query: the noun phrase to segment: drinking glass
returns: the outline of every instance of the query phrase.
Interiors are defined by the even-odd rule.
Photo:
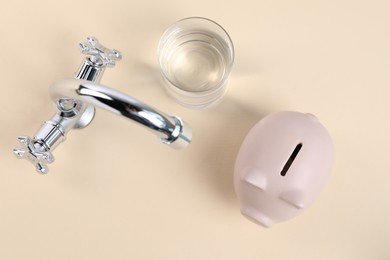
[[[165,86],[167,91],[175,100],[181,104],[191,108],[205,108],[217,103],[222,98],[226,91],[230,72],[231,72],[234,60],[234,49],[232,41],[227,32],[218,24],[210,19],[199,17],[190,17],[178,21],[172,25],[163,33],[158,46],[158,60]]]

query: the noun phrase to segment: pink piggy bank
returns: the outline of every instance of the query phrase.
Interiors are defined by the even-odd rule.
[[[313,203],[330,176],[333,159],[333,147],[331,139],[327,131],[314,115],[295,112],[279,112],[267,116],[254,126],[247,135],[241,147],[236,160],[234,174],[234,185],[240,204],[242,214],[251,220],[265,227],[270,227],[274,224],[290,219],[296,216]]]

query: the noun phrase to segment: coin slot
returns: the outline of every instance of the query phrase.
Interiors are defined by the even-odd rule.
[[[285,176],[287,173],[292,164],[300,151],[303,145],[302,143],[299,143],[295,148],[287,161],[282,170],[280,174],[282,175],[280,176]]]

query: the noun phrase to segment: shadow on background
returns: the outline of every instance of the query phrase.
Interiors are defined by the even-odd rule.
[[[199,117],[205,117],[205,121],[209,122],[218,121],[215,125],[211,124],[207,125],[201,122],[194,126],[194,141],[193,145],[197,146],[197,139],[202,139],[202,147],[197,148],[197,162],[195,162],[196,167],[200,167],[200,171],[208,174],[203,176],[216,192],[223,197],[226,202],[231,203],[236,203],[235,194],[233,184],[234,165],[237,154],[242,143],[249,130],[260,120],[267,114],[265,110],[261,110],[248,106],[237,100],[229,96],[225,96],[224,100],[214,108],[209,110],[199,111]]]

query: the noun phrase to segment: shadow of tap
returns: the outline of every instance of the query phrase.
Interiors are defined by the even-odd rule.
[[[197,176],[190,176],[196,178],[203,178],[203,182],[208,184],[215,193],[228,203],[235,203],[236,199],[233,184],[233,176],[235,160],[242,142],[249,131],[253,126],[267,114],[271,112],[270,108],[266,109],[261,107],[257,104],[252,104],[228,92],[224,97],[221,102],[213,107],[200,110],[186,109],[176,103],[166,92],[163,86],[164,84],[157,64],[152,64],[139,60],[135,60],[131,66],[132,80],[133,84],[130,84],[134,91],[130,90],[134,95],[155,106],[157,98],[172,101],[160,105],[169,105],[168,111],[178,113],[189,123],[193,130],[193,140],[188,149],[192,150],[186,154],[186,162],[190,161],[191,172]],[[249,75],[245,73],[239,73],[242,78]],[[189,160],[187,156],[191,156],[191,160]],[[247,91],[251,91],[250,86]]]

